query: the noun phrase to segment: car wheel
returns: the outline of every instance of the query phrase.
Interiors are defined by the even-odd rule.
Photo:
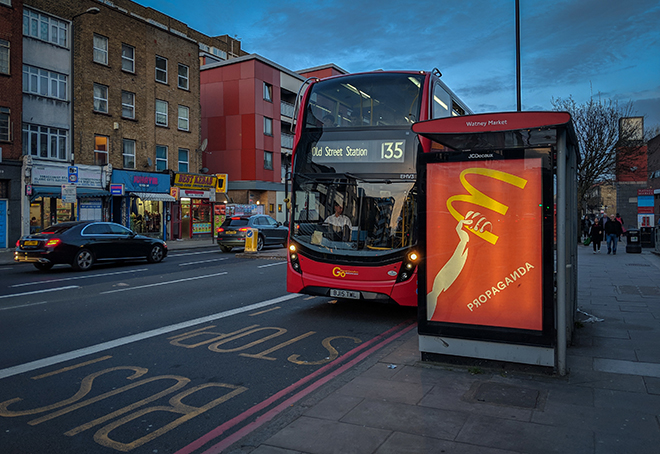
[[[73,268],[78,271],[86,271],[90,269],[94,262],[94,257],[91,251],[87,249],[82,249],[77,252],[72,263]]]
[[[228,246],[220,245],[220,249],[224,252],[227,253],[231,251],[232,249],[232,247]]]
[[[163,260],[164,256],[164,251],[162,247],[162,246],[157,244],[152,247],[148,255],[147,256],[147,261],[151,263],[157,263]]]
[[[264,244],[264,240],[263,236],[259,235],[258,234],[257,245],[257,251],[261,251],[263,248]]]
[[[49,263],[45,263],[37,262],[35,264],[34,262],[35,269],[36,268],[43,271],[50,270],[53,266],[54,264],[50,262]]]

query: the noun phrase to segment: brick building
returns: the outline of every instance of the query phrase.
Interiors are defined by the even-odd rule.
[[[172,211],[179,217],[185,210],[180,201],[169,195],[169,185],[176,173],[195,174],[203,171],[200,149],[200,97],[199,72],[200,62],[217,61],[244,54],[238,41],[226,36],[210,37],[191,29],[180,21],[127,0],[26,0],[25,6],[28,10],[27,22],[36,21],[36,35],[32,36],[31,25],[23,32],[32,52],[24,52],[24,57],[31,60],[27,69],[50,80],[60,80],[61,90],[55,93],[35,91],[24,87],[24,105],[29,105],[32,113],[39,104],[48,115],[23,115],[24,134],[36,143],[23,152],[32,158],[26,163],[34,181],[36,165],[46,168],[36,175],[44,181],[59,182],[70,165],[79,170],[78,204],[70,209],[61,203],[57,185],[33,184],[36,190],[23,206],[23,231],[27,231],[27,219],[37,217],[40,227],[68,218],[100,218],[122,223],[143,233],[170,238],[182,234],[167,229],[165,218]],[[56,38],[39,36],[39,28],[43,22],[60,30]],[[111,197],[107,190],[110,183],[124,184],[125,195]],[[49,143],[42,154],[42,134],[58,143],[56,151]],[[123,170],[123,174],[113,177],[113,170]],[[81,211],[82,199],[87,203]]]
[[[20,208],[22,188],[21,182],[22,148],[21,122],[22,112],[22,40],[23,0],[0,0],[0,249],[13,246],[20,236],[21,230]]]

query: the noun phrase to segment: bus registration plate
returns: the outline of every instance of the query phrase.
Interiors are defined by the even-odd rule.
[[[333,297],[343,298],[356,299],[360,299],[360,292],[347,290],[330,289],[330,296]]]

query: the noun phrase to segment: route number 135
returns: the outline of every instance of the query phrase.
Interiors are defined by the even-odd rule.
[[[394,142],[383,142],[381,146],[381,159],[389,160],[392,159],[399,160],[403,157],[404,149],[403,151],[404,141],[396,141]]]

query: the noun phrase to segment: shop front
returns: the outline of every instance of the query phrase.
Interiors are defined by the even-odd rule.
[[[93,166],[83,165],[71,166],[65,163],[34,160],[30,156],[26,156],[23,164],[24,186],[22,207],[23,211],[22,234],[34,233],[56,223],[73,220],[109,220],[109,199],[110,193],[106,190],[108,175],[112,170],[110,166]],[[75,186],[75,203],[65,203],[62,196],[62,185]]]
[[[112,193],[112,220],[129,228],[137,233],[156,238],[167,239],[168,235],[166,218],[170,212],[170,204],[176,200],[169,194],[170,184],[170,175],[166,173],[137,172],[124,170],[115,170],[112,175],[110,189]]]
[[[187,239],[213,236],[212,217],[216,191],[216,175],[204,175],[177,173],[174,180],[174,192],[178,197],[178,203],[173,206],[172,215],[172,234],[173,238]]]

